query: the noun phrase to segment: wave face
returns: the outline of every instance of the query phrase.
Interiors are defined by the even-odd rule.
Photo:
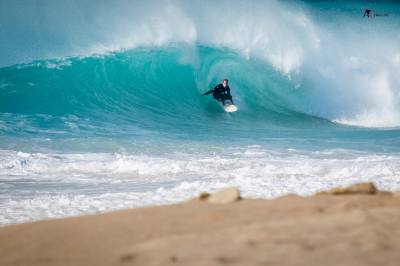
[[[399,190],[400,157],[400,5],[394,1],[181,1],[56,1],[43,1],[16,1],[0,1],[0,225],[40,219],[106,211],[134,206],[177,202],[197,195],[200,191],[212,191],[228,185],[241,187],[245,197],[274,197],[290,193],[306,195],[335,186],[364,181],[374,181],[380,189]],[[224,79],[228,77],[238,112],[226,113],[212,97],[201,95]],[[362,10],[365,5],[389,16],[362,18]]]
[[[166,134],[181,132],[193,134],[208,134],[222,130],[238,134],[255,129],[265,130],[283,126],[304,128],[314,124],[329,125],[329,121],[309,115],[300,109],[307,102],[300,90],[293,90],[292,83],[283,75],[270,66],[258,61],[245,59],[230,50],[205,47],[196,47],[195,51],[190,47],[177,46],[160,49],[140,48],[99,56],[58,60],[37,61],[30,64],[7,67],[0,70],[0,76],[3,82],[2,86],[0,111],[10,127],[4,126],[3,131],[15,134],[17,121],[25,121],[24,126],[29,125],[30,130],[41,132],[45,128],[56,129],[66,133],[91,133],[139,135],[141,129],[145,135],[149,131],[162,132]],[[210,96],[206,97],[201,94],[220,82],[220,77],[229,77],[236,103],[241,111],[232,115],[226,114],[221,107]]]
[[[346,109],[351,109],[354,102],[345,107],[334,110],[331,105],[335,98],[319,98],[311,87],[298,87],[290,77],[261,60],[243,58],[240,54],[228,49],[194,46],[176,45],[160,48],[139,48],[100,55],[36,61],[32,63],[1,68],[0,110],[2,118],[1,132],[6,135],[37,133],[46,133],[101,135],[138,135],[147,136],[149,132],[167,134],[217,135],[223,130],[223,135],[242,136],[254,131],[266,134],[285,128],[298,130],[303,133],[314,127],[324,130],[346,130],[336,123]],[[221,77],[229,77],[235,102],[241,110],[234,114],[226,114],[211,96],[205,96],[201,94],[219,83]],[[333,114],[323,116],[319,110],[329,110]]]

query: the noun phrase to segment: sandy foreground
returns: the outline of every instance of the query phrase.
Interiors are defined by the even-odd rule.
[[[212,196],[202,195],[203,199],[195,199],[185,203],[173,205],[132,209],[104,214],[52,220],[9,226],[0,228],[0,266],[15,265],[164,265],[371,265],[400,265],[400,196],[397,194],[352,188],[308,197],[288,196],[272,200],[226,200],[231,203],[212,203]]]

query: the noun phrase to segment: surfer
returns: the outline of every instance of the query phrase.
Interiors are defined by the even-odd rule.
[[[373,18],[375,15],[374,16],[374,11],[371,9],[365,8],[364,11],[363,17]]]
[[[365,7],[363,17],[373,18],[377,16],[389,16],[389,14],[387,13],[376,13],[374,10],[366,8]]]
[[[228,84],[228,79],[224,79],[221,84],[219,84],[212,89],[202,95],[207,95],[213,93],[213,97],[218,101],[219,101],[224,105],[225,105],[225,101],[230,100],[231,104],[235,104],[233,102],[232,96],[230,92],[230,88]]]

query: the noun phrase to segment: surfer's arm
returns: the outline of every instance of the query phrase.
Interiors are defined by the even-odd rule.
[[[227,91],[227,95],[229,98],[232,104],[234,104],[233,101],[232,96],[230,92],[230,88],[231,87],[227,86],[227,90],[225,91]]]
[[[214,89],[212,89],[208,91],[203,94],[203,95],[207,95],[213,93],[214,91]]]
[[[221,85],[218,85],[216,86],[212,89],[202,95],[208,95],[208,94],[216,92],[218,89],[218,87]]]
[[[226,88],[227,95],[230,97],[231,97],[230,88],[228,85]]]

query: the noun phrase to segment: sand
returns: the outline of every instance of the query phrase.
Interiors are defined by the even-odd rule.
[[[276,265],[400,265],[400,195],[379,192],[365,193],[321,193],[310,197],[287,196],[271,200],[256,200],[244,199],[227,204],[209,203],[206,196],[204,200],[196,199],[181,204],[133,209],[103,214],[37,222],[10,226],[0,228],[0,266],[15,265],[143,265]]]

